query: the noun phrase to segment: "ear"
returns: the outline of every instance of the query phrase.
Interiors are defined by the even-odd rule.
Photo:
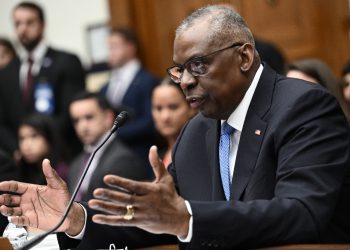
[[[246,72],[249,71],[252,66],[254,59],[255,53],[255,49],[251,44],[247,43],[246,43],[239,48],[239,49],[241,57],[241,61],[240,68],[242,72]]]
[[[109,109],[105,111],[106,113],[105,112],[106,116],[106,125],[110,127],[112,127],[113,123],[114,123],[115,115],[114,111]]]

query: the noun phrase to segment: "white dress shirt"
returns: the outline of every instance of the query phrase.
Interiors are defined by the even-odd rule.
[[[107,98],[114,108],[119,107],[121,104],[125,94],[130,86],[133,80],[140,69],[141,68],[141,64],[139,60],[135,59],[133,59],[121,67],[112,71],[110,80],[107,88],[106,95]]]
[[[48,47],[47,43],[43,40],[40,41],[40,42],[34,49],[30,54],[33,61],[32,69],[31,72],[33,76],[37,75],[39,72],[41,67],[43,66],[48,67],[52,63],[49,58],[45,58],[46,52],[47,54]],[[27,77],[27,73],[28,71],[29,65],[28,61],[29,55],[28,51],[23,48],[22,47],[19,51],[19,56],[21,60],[20,73],[20,84],[21,88],[23,88]]]

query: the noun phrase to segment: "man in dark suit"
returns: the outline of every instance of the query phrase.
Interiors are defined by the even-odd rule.
[[[94,190],[94,199],[89,201],[89,207],[103,212],[92,216],[92,221],[101,225],[134,226],[153,233],[167,233],[178,236],[182,249],[246,249],[272,245],[296,243],[350,242],[349,190],[350,136],[345,117],[335,99],[323,87],[300,80],[287,78],[278,74],[266,65],[262,64],[254,46],[253,36],[243,19],[229,8],[215,5],[205,7],[196,11],[183,21],[177,30],[174,45],[174,66],[167,70],[174,81],[180,84],[192,106],[202,111],[186,125],[179,137],[173,151],[173,161],[168,173],[158,157],[156,147],[151,147],[149,156],[156,178],[152,183],[134,181],[111,175],[104,177],[105,184],[121,187],[129,193],[106,189]],[[28,191],[28,184],[8,182],[0,184],[0,190],[11,191],[17,190],[22,196],[21,202],[2,196],[0,204],[15,205],[15,209],[4,206],[0,207],[2,213],[14,215],[14,221],[21,224],[36,223],[36,216],[31,215],[24,199],[37,197]],[[82,220],[79,206],[75,204],[65,225],[59,230],[74,235],[79,234],[86,223],[85,233],[90,234],[89,222]],[[44,172],[50,182],[41,198],[47,198],[56,191],[49,186],[64,188],[58,178],[51,178],[54,174],[48,163],[44,163]],[[43,228],[48,219],[39,216]],[[62,193],[60,199],[67,200],[69,196]],[[108,240],[103,235],[100,240]],[[51,199],[52,204],[59,204]]]
[[[83,89],[85,85],[84,72],[80,61],[75,55],[51,48],[43,38],[45,25],[44,13],[40,6],[29,2],[22,2],[16,6],[13,12],[13,16],[15,28],[21,47],[19,51],[19,58],[15,59],[6,67],[0,71],[0,134],[4,134],[7,137],[2,142],[10,152],[16,148],[16,140],[17,128],[21,118],[28,113],[37,112],[52,115],[56,118],[62,128],[66,138],[73,130],[69,127],[68,102],[74,94]]]
[[[119,137],[137,153],[144,162],[145,165],[149,165],[148,158],[148,152],[149,148],[154,142],[154,126],[151,111],[151,93],[154,86],[158,83],[158,79],[143,67],[138,56],[139,49],[138,42],[136,35],[132,30],[125,28],[113,28],[110,32],[108,39],[109,57],[109,64],[111,68],[111,74],[110,81],[101,89],[101,93],[105,94],[107,99],[116,110],[126,110],[130,115],[130,119],[126,126],[122,127],[119,132]]]
[[[77,93],[71,101],[69,107],[70,116],[77,135],[85,148],[73,161],[70,165],[68,185],[71,192],[73,192],[78,180],[76,176],[80,176],[90,156],[98,145],[105,139],[113,125],[115,114],[113,110],[104,96],[94,93],[84,92]],[[148,180],[148,174],[150,170],[142,162],[138,156],[117,137],[113,135],[114,138],[111,138],[104,147],[102,147],[96,155],[81,187],[78,200],[87,202],[92,196],[93,190],[98,187],[106,186],[103,182],[103,177],[107,174],[113,174],[136,180]]]

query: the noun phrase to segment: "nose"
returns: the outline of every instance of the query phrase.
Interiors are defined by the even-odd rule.
[[[161,113],[160,116],[162,121],[164,122],[168,120],[170,116],[170,114],[169,109],[165,108],[164,108]]]
[[[196,79],[193,75],[189,73],[187,69],[185,69],[182,76],[181,80],[180,85],[183,90],[187,90],[191,89],[196,86]]]

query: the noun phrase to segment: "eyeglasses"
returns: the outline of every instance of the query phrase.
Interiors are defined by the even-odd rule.
[[[206,73],[209,66],[205,61],[204,59],[208,57],[228,49],[244,45],[241,43],[233,43],[231,46],[220,49],[213,52],[209,54],[202,56],[193,58],[189,60],[182,65],[181,64],[175,65],[167,69],[167,72],[174,83],[180,84],[185,69],[194,77],[198,76],[203,75]]]

